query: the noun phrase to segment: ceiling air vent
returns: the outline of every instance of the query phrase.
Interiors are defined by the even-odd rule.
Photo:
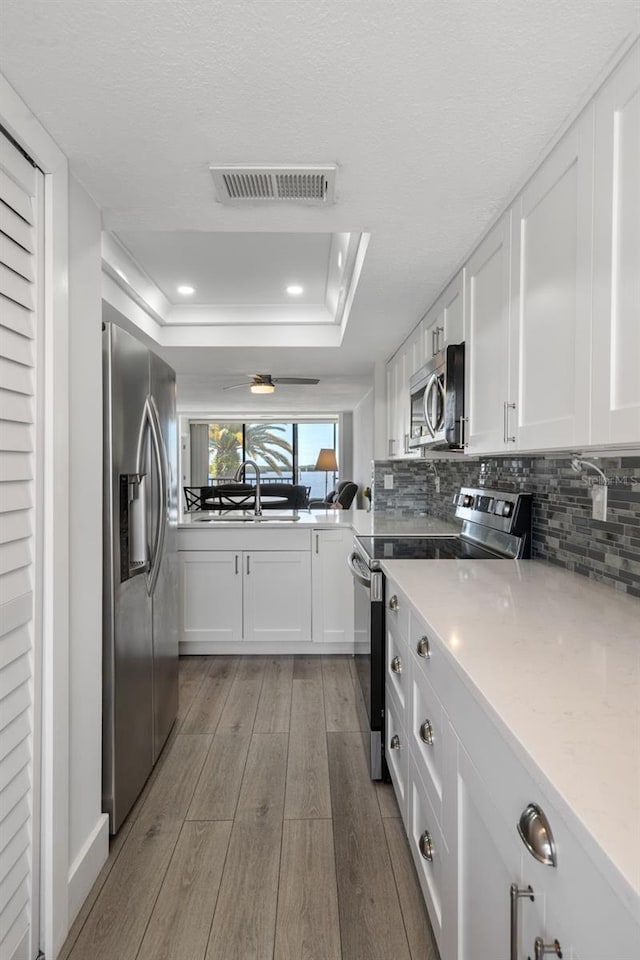
[[[322,204],[335,202],[336,165],[305,165],[283,166],[235,165],[231,166],[210,166],[219,202],[227,204],[262,201]]]

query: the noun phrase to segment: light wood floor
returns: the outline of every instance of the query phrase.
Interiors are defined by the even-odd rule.
[[[156,768],[125,824],[111,843],[109,859],[76,920],[59,960],[437,960],[437,953],[392,788],[369,780],[363,747],[364,709],[355,684],[351,657],[191,657],[180,660],[180,715]]]

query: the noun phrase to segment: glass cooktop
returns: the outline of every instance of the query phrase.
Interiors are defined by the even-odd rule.
[[[476,545],[457,537],[390,537],[377,536],[373,537],[358,537],[358,541],[372,560],[393,559],[497,559],[496,555]]]

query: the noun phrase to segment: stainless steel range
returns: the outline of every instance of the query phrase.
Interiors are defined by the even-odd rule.
[[[370,724],[370,770],[372,779],[388,779],[384,753],[384,688],[385,640],[384,575],[381,569],[382,561],[395,559],[448,560],[482,559],[507,560],[529,558],[531,546],[531,494],[516,494],[484,489],[463,488],[454,496],[455,516],[463,522],[458,536],[355,536],[353,550],[348,561],[355,583],[355,639],[360,644],[366,644],[367,652],[356,657],[357,670]]]

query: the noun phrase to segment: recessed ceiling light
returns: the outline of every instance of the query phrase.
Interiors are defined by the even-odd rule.
[[[289,295],[294,296],[299,296],[304,292],[304,288],[300,285],[295,284],[287,286],[286,291]]]
[[[180,295],[187,296],[192,296],[195,292],[195,288],[189,285],[180,285],[177,287],[177,291]]]

